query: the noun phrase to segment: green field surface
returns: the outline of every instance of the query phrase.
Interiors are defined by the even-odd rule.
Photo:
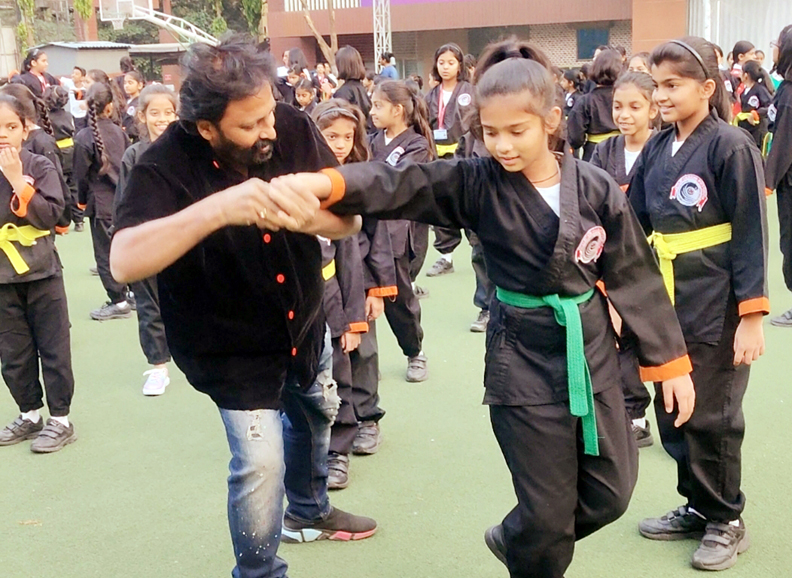
[[[93,261],[89,231],[59,239],[70,306],[76,391],[71,415],[80,441],[53,455],[32,455],[28,442],[0,449],[0,578],[217,578],[230,576],[233,558],[226,517],[226,479],[229,454],[219,413],[209,398],[193,390],[175,366],[171,366],[172,383],[163,397],[146,399],[141,393],[146,363],[139,346],[135,319],[92,322],[88,313],[106,300],[100,281],[87,272]],[[290,563],[290,578],[495,578],[509,575],[483,544],[483,530],[499,521],[516,504],[509,475],[491,430],[487,408],[481,406],[484,336],[468,332],[477,312],[472,303],[474,280],[466,244],[456,252],[455,274],[418,281],[432,292],[422,304],[430,380],[412,385],[404,381],[406,363],[384,319],[379,325],[384,442],[377,456],[352,458],[350,488],[331,494],[332,503],[343,509],[376,518],[379,532],[364,542],[284,545],[279,552]],[[792,401],[792,329],[772,328],[766,320],[767,355],[755,365],[745,403],[747,431],[744,447],[743,485],[748,501],[744,517],[754,542],[728,577],[775,578],[792,576],[792,550],[784,521],[792,512],[789,405]],[[696,542],[657,543],[640,538],[636,526],[641,517],[659,515],[682,503],[675,491],[675,465],[658,443],[641,451],[640,478],[629,510],[619,521],[579,543],[567,578],[672,578],[702,575],[689,566]],[[792,304],[781,279],[774,197],[769,204],[771,227],[771,301],[776,315]],[[10,422],[18,412],[5,386],[0,393],[0,423]]]

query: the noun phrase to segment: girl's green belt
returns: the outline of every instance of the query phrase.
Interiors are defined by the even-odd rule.
[[[557,324],[566,327],[567,369],[570,410],[571,414],[582,419],[584,446],[584,452],[588,455],[599,456],[599,451],[596,418],[594,404],[592,383],[589,369],[585,355],[582,323],[578,306],[590,300],[594,293],[594,288],[581,295],[572,297],[563,297],[557,294],[542,296],[532,296],[510,291],[497,287],[496,292],[497,298],[503,303],[517,308],[532,309],[543,307],[552,307]]]

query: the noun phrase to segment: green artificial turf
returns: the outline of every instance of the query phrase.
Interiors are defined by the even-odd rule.
[[[70,303],[76,391],[71,415],[80,441],[53,455],[32,455],[28,443],[0,449],[0,578],[196,578],[229,576],[233,563],[225,506],[228,451],[219,414],[209,399],[193,390],[174,366],[171,370],[172,383],[162,398],[145,398],[140,394],[146,364],[138,343],[135,319],[94,323],[87,314],[106,300],[99,280],[87,272],[93,262],[89,232],[59,239]],[[474,279],[466,246],[455,255],[456,274],[418,281],[432,292],[422,303],[430,381],[411,385],[403,380],[406,364],[385,321],[379,324],[384,442],[378,455],[351,459],[351,487],[330,497],[337,507],[376,518],[380,526],[376,536],[360,543],[323,543],[282,546],[281,555],[289,561],[291,578],[484,578],[508,576],[504,567],[489,553],[482,540],[484,530],[501,519],[515,503],[509,475],[490,429],[487,409],[481,405],[484,337],[467,330],[477,313],[472,303]],[[792,330],[766,326],[767,354],[755,367],[746,401],[747,435],[744,447],[744,488],[748,501],[745,517],[754,543],[728,577],[792,577],[792,552],[785,522],[792,509],[789,487],[792,465],[789,455],[789,352],[792,347]],[[663,578],[701,575],[688,566],[695,542],[654,543],[639,537],[636,527],[641,517],[661,514],[681,503],[675,492],[675,467],[658,444],[641,452],[640,478],[630,509],[622,519],[579,544],[568,578]],[[792,304],[781,278],[774,202],[770,202],[772,251],[770,284],[774,315]],[[0,423],[10,422],[18,411],[5,387],[0,393]]]

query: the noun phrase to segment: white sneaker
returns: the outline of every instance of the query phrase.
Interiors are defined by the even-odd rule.
[[[142,391],[144,396],[158,396],[163,394],[170,381],[167,368],[155,368],[144,373],[144,376],[148,376]]]

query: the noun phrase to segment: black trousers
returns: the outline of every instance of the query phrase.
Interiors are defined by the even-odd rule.
[[[645,418],[647,408],[651,405],[651,396],[646,386],[640,378],[639,363],[636,352],[637,341],[634,335],[630,334],[619,339],[619,352],[618,356],[620,367],[622,389],[627,413],[631,420]]]
[[[378,390],[379,380],[378,349],[375,322],[369,322],[369,331],[361,335],[361,343],[356,350],[347,355],[340,349],[340,339],[333,339],[333,376],[336,381],[341,402],[338,415],[332,428],[329,451],[346,455],[351,452],[353,442],[358,429],[358,423],[365,421],[378,421],[385,415],[385,411],[380,408]]]
[[[410,262],[410,277],[412,282],[415,282],[425,262],[428,250],[429,242],[429,225],[415,222],[411,222],[410,236],[412,243],[412,252]]]
[[[39,375],[40,363],[48,408],[52,417],[68,416],[74,390],[70,342],[70,327],[66,296],[62,277],[58,276],[31,282],[12,284],[0,284],[0,364],[3,378],[22,413],[43,408],[43,393]]]
[[[90,217],[90,224],[95,258],[100,279],[106,291],[109,298],[112,303],[119,303],[126,300],[126,286],[115,281],[110,272],[109,259],[111,240],[110,229],[113,223],[109,220]]]
[[[435,239],[433,246],[440,253],[445,255],[450,254],[461,244],[462,236],[461,231],[457,229],[451,229],[439,227],[434,227]]]
[[[71,216],[72,220],[75,224],[84,222],[84,210],[79,207],[79,200],[77,184],[74,180],[72,172],[69,172],[64,174],[64,175],[70,195],[70,199],[67,199],[67,204],[71,212]]]
[[[488,311],[492,300],[495,294],[495,284],[491,282],[488,276],[486,264],[482,245],[477,235],[473,231],[466,230],[466,234],[472,249],[471,259],[476,279],[476,289],[474,295],[474,305],[480,309]]]
[[[131,288],[134,293],[137,306],[138,329],[140,344],[148,363],[152,365],[158,365],[166,363],[171,359],[166,337],[164,324],[161,318],[156,276],[154,276],[132,284]]]
[[[626,510],[637,480],[637,450],[626,414],[620,388],[612,387],[594,396],[601,456],[584,455],[580,420],[570,414],[568,402],[534,406],[490,406],[492,427],[511,473],[518,504],[503,520],[508,566],[511,578],[562,578],[573,557],[575,541],[584,538],[619,518]]]
[[[784,181],[778,187],[776,192],[780,230],[780,248],[783,256],[782,269],[784,279],[787,289],[792,291],[792,188]]]
[[[384,311],[388,322],[405,356],[409,358],[417,356],[421,351],[424,334],[421,324],[421,309],[419,301],[415,295],[412,287],[410,271],[410,255],[407,254],[395,259],[395,265],[398,294],[393,300],[386,298]]]
[[[724,523],[735,520],[741,515],[745,505],[745,497],[741,490],[741,449],[745,428],[742,401],[746,391],[749,377],[749,367],[744,365],[733,367],[733,347],[735,331],[739,321],[735,314],[725,324],[722,338],[718,344],[688,343],[688,352],[693,365],[692,379],[696,390],[696,408],[690,420],[678,429],[673,426],[677,413],[665,413],[662,388],[656,385],[655,408],[659,430],[664,448],[678,463],[678,492],[687,499],[690,505],[709,520]]]

